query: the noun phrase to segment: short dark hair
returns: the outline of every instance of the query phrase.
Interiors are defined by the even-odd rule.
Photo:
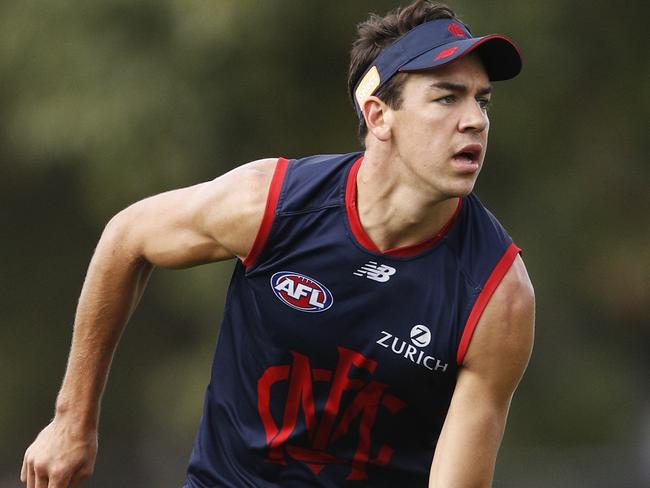
[[[348,86],[349,94],[353,107],[355,106],[354,95],[355,88],[360,79],[381,51],[407,32],[419,25],[432,20],[443,18],[456,18],[454,11],[444,4],[433,3],[428,0],[417,0],[404,8],[398,7],[382,17],[372,12],[367,20],[357,25],[358,38],[353,43],[350,55],[350,62],[348,74]],[[375,95],[382,100],[392,108],[399,109],[402,102],[402,87],[406,78],[407,73],[398,73],[378,89]],[[365,121],[362,117],[358,129],[358,133],[361,144],[365,147],[365,139],[367,132]]]

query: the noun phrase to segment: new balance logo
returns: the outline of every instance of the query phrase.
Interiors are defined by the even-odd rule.
[[[396,273],[396,269],[395,268],[372,261],[370,261],[352,274],[362,277],[364,276],[369,279],[380,282],[387,282],[390,278],[390,277]]]

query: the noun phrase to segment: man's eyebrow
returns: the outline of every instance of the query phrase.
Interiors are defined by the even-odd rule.
[[[430,87],[445,90],[462,93],[467,93],[468,89],[466,85],[457,83],[442,81],[431,83]],[[492,88],[491,84],[481,88],[477,91],[477,95],[486,95],[492,93]]]
[[[477,91],[477,95],[486,95],[491,94],[492,90],[492,86],[490,85],[487,86],[482,88]]]

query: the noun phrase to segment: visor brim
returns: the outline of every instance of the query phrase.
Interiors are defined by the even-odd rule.
[[[518,75],[522,68],[522,60],[519,50],[512,40],[502,35],[494,34],[476,38],[454,41],[432,49],[418,56],[402,66],[398,71],[407,72],[423,71],[441,67],[473,52],[477,54],[483,63],[491,81],[499,81],[511,79]]]

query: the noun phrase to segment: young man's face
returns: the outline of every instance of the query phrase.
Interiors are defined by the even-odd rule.
[[[403,87],[401,107],[397,110],[389,109],[386,115],[391,126],[391,137],[398,159],[406,170],[406,176],[431,193],[434,198],[464,196],[471,192],[483,163],[487,144],[489,125],[487,108],[490,98],[490,83],[483,65],[476,56],[472,55],[455,61],[444,67],[421,73],[410,73]]]

